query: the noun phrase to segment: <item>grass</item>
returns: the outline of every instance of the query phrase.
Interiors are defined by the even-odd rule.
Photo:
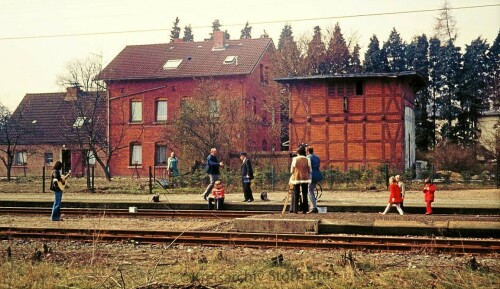
[[[500,280],[498,256],[486,257],[476,257],[481,265],[475,271],[466,265],[471,256],[429,255],[417,255],[410,253],[378,253],[352,252],[352,262],[345,262],[346,251],[293,250],[271,249],[220,248],[156,245],[82,243],[54,242],[49,244],[53,252],[38,261],[32,260],[33,251],[42,249],[42,243],[26,241],[11,241],[12,258],[8,259],[4,253],[0,261],[0,288],[217,288],[418,288],[498,288]],[[273,262],[272,259],[281,254],[283,258],[282,264]],[[10,242],[2,241],[2,247],[6,247]]]

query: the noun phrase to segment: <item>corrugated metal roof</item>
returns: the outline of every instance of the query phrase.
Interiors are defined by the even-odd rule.
[[[339,74],[317,75],[299,76],[281,77],[273,79],[279,82],[288,82],[300,80],[307,80],[328,79],[343,79],[354,78],[352,79],[359,78],[380,78],[403,77],[415,77],[420,79],[425,82],[425,80],[422,75],[417,72],[413,71],[404,71],[402,72],[378,73],[353,73]]]

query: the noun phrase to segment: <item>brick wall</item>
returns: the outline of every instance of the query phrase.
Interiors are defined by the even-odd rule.
[[[405,133],[404,128],[404,107],[411,105],[414,95],[406,79],[394,78],[368,78],[356,81],[362,81],[363,87],[362,93],[358,95],[354,80],[346,79],[340,79],[320,81],[296,81],[291,85],[290,110],[290,148],[294,150],[299,143],[307,143],[312,145],[324,164],[346,170],[350,167],[357,168],[363,166],[375,167],[384,163],[389,163],[391,167],[401,170],[404,166]]]
[[[113,156],[110,167],[112,176],[131,176],[135,173],[136,167],[131,165],[129,144],[136,142],[142,144],[142,165],[137,165],[137,172],[140,177],[148,177],[149,166],[154,166],[155,156],[155,148],[157,143],[165,144],[169,155],[174,144],[168,142],[168,135],[172,133],[174,121],[180,111],[181,99],[185,97],[192,97],[195,93],[195,89],[197,85],[197,80],[189,78],[174,80],[161,80],[112,82],[108,83],[108,88],[110,100],[110,133],[111,147],[123,147]],[[225,93],[230,92],[232,96],[240,97],[245,115],[253,115],[255,105],[255,115],[271,119],[269,113],[265,113],[262,108],[271,96],[267,95],[265,90],[261,83],[261,77],[258,67],[251,75],[235,77],[218,78],[214,79],[220,81]],[[261,121],[257,124],[250,124],[240,133],[241,137],[240,144],[233,151],[247,151],[262,150],[263,143],[267,143],[267,151],[271,150],[272,144],[279,144],[279,136],[271,134],[271,126],[263,126]],[[166,99],[168,103],[168,121],[159,123],[155,121],[155,111],[157,99]],[[130,123],[130,105],[133,100],[142,101],[142,123]],[[191,164],[195,161],[188,156],[182,156],[182,152],[176,151],[176,154],[184,159],[183,165]],[[277,116],[275,124],[279,126],[279,120]],[[266,58],[262,62],[267,65]]]

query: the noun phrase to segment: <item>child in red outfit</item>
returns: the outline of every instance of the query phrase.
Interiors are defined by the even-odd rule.
[[[432,214],[432,209],[431,204],[434,200],[435,186],[431,181],[430,178],[426,178],[428,179],[425,179],[425,185],[423,189],[424,197],[424,199],[426,203],[426,215],[428,215]]]
[[[385,215],[389,210],[392,205],[395,205],[400,215],[403,215],[404,213],[399,204],[403,201],[402,200],[401,190],[395,178],[391,176],[389,180],[390,185],[389,188],[390,195],[388,204],[384,211],[385,212],[379,213]]]
[[[213,209],[215,204],[215,209],[217,210],[221,210],[224,202],[225,195],[225,191],[220,181],[216,181],[213,189],[212,190],[211,195],[208,199],[208,209]]]

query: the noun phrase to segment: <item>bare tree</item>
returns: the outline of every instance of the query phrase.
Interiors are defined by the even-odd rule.
[[[57,77],[57,83],[64,87],[70,85],[82,87],[83,89],[74,101],[73,110],[68,112],[65,117],[72,119],[73,127],[72,134],[68,136],[68,141],[78,146],[83,151],[91,152],[86,155],[88,164],[92,156],[102,169],[105,175],[107,180],[111,180],[110,163],[114,155],[120,150],[128,148],[128,144],[122,143],[128,128],[125,120],[127,119],[125,115],[121,118],[125,121],[114,125],[114,142],[111,144],[108,137],[107,124],[107,119],[108,115],[106,102],[107,98],[106,90],[103,82],[98,81],[94,78],[102,71],[102,63],[100,55],[94,55],[82,60],[74,60],[67,63],[65,72]],[[125,109],[120,110],[125,114]]]
[[[454,41],[457,37],[457,33],[456,22],[455,17],[451,14],[449,5],[447,0],[444,0],[441,10],[438,17],[436,17],[436,21],[434,26],[435,36],[443,43],[450,41]]]
[[[231,92],[231,88],[218,81],[210,79],[199,80],[193,97],[183,99],[181,102],[181,111],[174,125],[174,132],[171,141],[183,151],[183,154],[188,155],[197,160],[202,159],[208,150],[213,147],[217,147],[222,152],[228,152],[237,147],[242,147],[245,136],[251,125],[259,121],[245,116],[241,107],[241,97],[237,96]]]
[[[0,159],[5,167],[8,181],[11,181],[11,172],[14,161],[17,147],[21,145],[23,137],[31,133],[36,133],[29,124],[25,123],[24,111],[25,107],[21,105],[12,114],[9,109],[0,102],[0,153]]]

